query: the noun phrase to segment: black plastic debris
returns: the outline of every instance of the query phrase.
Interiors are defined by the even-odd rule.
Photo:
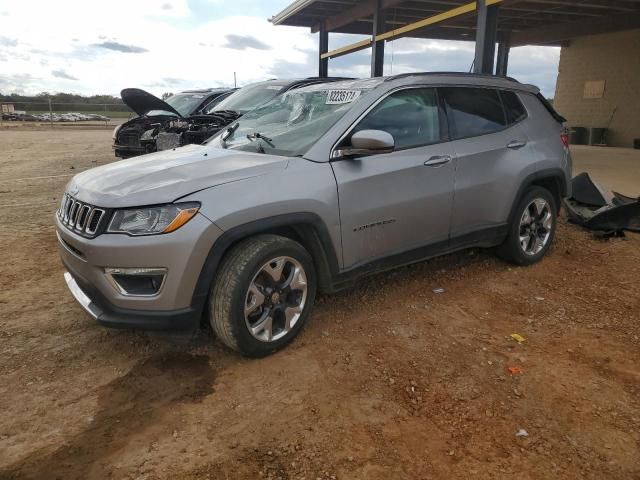
[[[572,179],[572,197],[565,199],[564,204],[568,214],[569,220],[588,229],[612,234],[622,232],[626,230],[640,232],[640,197],[636,198],[629,197],[616,192],[609,193],[591,179],[587,173],[583,172]]]

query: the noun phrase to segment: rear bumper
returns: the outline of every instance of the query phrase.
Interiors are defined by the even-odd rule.
[[[111,304],[89,285],[82,280],[75,277],[67,271],[64,275],[64,279],[71,294],[84,310],[101,325],[114,328],[136,328],[148,330],[189,330],[196,329],[199,325],[201,312],[191,308],[172,311],[144,311],[118,308]]]

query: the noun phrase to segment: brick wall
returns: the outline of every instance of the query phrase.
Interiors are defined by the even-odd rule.
[[[634,138],[640,138],[640,30],[632,30],[623,32],[578,38],[571,41],[570,46],[562,48],[560,57],[559,72],[554,100],[554,106],[568,121],[571,126],[606,127],[613,113],[608,136],[608,145],[620,147],[632,147]],[[605,80],[605,90],[602,98],[584,98],[585,82]]]

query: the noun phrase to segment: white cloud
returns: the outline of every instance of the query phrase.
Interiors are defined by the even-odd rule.
[[[220,17],[209,21],[199,18],[198,13],[190,11],[187,0],[114,0],[103,2],[68,0],[64,2],[24,0],[0,0],[0,11],[7,15],[3,21],[0,45],[0,89],[3,93],[20,90],[29,93],[48,91],[70,91],[87,94],[107,93],[116,95],[125,87],[144,87],[156,94],[181,89],[232,84],[235,71],[240,85],[277,76],[282,78],[317,74],[317,37],[304,28],[275,27],[262,17],[245,15],[223,16],[227,3],[220,0],[209,0],[209,12],[220,12]],[[393,73],[443,69],[467,71],[473,56],[473,42],[446,42],[431,40],[402,39],[386,45],[385,73],[390,74],[393,55]],[[519,49],[513,50],[511,66],[525,81],[544,82],[552,95],[557,67],[557,49],[533,47],[521,54]],[[365,51],[330,61],[329,70],[332,75],[369,77],[369,55]],[[363,38],[362,36],[331,34],[331,48]],[[73,81],[51,72],[72,72]],[[235,48],[228,48],[229,40],[243,39]],[[64,16],[59,12],[64,4]]]
[[[105,93],[118,94],[121,88],[156,84],[153,93],[161,93],[174,85],[161,80],[167,78],[185,79],[182,88],[232,85],[234,70],[240,84],[272,77],[271,65],[282,58],[290,62],[307,62],[307,56],[298,49],[315,48],[313,38],[305,29],[275,27],[264,18],[236,16],[193,25],[184,24],[193,21],[185,0],[165,1],[161,3],[148,0],[97,2],[70,0],[64,3],[66,15],[59,15],[60,2],[38,2],[38,15],[33,15],[33,4],[29,1],[10,3],[11,22],[4,22],[2,36],[16,43],[11,52],[2,51],[2,71],[27,75],[33,80],[23,85],[0,84],[3,92],[15,87],[34,94],[41,89],[50,91],[71,89],[79,93]],[[264,45],[264,49],[248,48],[241,50],[225,48],[228,36],[235,35],[255,39],[254,46]],[[80,81],[72,83],[52,76],[51,71],[71,71]],[[171,9],[161,8],[166,3]],[[32,58],[25,58],[27,51]]]

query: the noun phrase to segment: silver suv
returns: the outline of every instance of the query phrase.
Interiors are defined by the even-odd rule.
[[[522,266],[541,260],[553,240],[561,198],[570,194],[571,161],[561,118],[534,87],[503,78],[465,74],[439,74],[429,73],[313,85],[285,93],[233,123],[203,145],[191,145],[98,167],[78,174],[69,183],[55,220],[66,281],[74,297],[101,325],[160,328],[195,326],[205,317],[222,343],[247,355],[263,356],[285,345],[297,335],[311,312],[317,292],[331,292],[349,286],[362,276],[469,247],[495,247],[499,255]]]

